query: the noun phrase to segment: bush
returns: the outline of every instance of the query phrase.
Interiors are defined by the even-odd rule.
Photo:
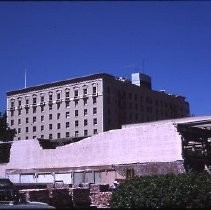
[[[170,207],[179,208],[206,208],[211,207],[211,176],[206,173],[200,173],[196,174],[190,173],[176,175],[154,176],[137,177],[124,183],[120,184],[118,188],[113,192],[111,202],[110,204],[112,208],[166,208]]]

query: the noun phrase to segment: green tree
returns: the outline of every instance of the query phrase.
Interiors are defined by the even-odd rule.
[[[136,177],[121,184],[119,186],[112,194],[111,205],[112,208],[139,208],[137,209],[146,208],[207,208],[211,208],[211,176],[204,172],[202,173],[188,173],[176,175],[170,174],[163,176],[155,176]]]
[[[8,126],[7,121],[7,117],[6,112],[2,113],[4,114],[0,113],[0,141],[6,142],[11,141],[12,141],[16,133],[16,130],[14,129],[10,129]]]

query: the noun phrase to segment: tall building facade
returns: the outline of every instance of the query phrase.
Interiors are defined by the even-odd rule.
[[[145,122],[166,119],[186,117],[190,114],[188,101],[185,101],[185,97],[167,94],[165,91],[156,91],[151,89],[151,79],[148,75],[137,73],[132,74],[132,81],[122,78],[118,78],[108,74],[101,73],[83,77],[66,80],[7,92],[7,118],[9,127],[16,129],[17,133],[14,140],[37,138],[50,139],[56,139],[91,136],[108,130],[121,128],[121,126],[125,124]]]

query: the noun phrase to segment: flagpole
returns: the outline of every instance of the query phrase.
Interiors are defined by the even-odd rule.
[[[26,68],[25,70],[25,89],[26,87]]]

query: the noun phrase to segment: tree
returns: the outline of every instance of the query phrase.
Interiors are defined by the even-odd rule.
[[[3,113],[3,116],[0,112],[0,141],[6,142],[11,141],[12,141],[16,133],[16,130],[14,129],[10,129],[8,126],[7,121],[7,117],[6,113],[7,112]]]
[[[163,175],[159,175],[139,177],[135,177],[134,179],[128,180],[124,183],[120,184],[116,190],[112,194],[111,204],[111,208],[130,208],[135,209],[150,208],[154,209],[159,208],[211,208],[211,177],[208,173],[203,172],[199,173],[187,173],[175,175],[171,174]]]

